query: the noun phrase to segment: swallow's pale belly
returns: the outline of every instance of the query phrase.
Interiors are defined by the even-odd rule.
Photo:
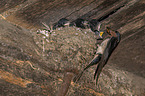
[[[111,38],[108,38],[106,39],[98,46],[96,54],[99,54],[97,53],[102,54],[103,54],[104,51],[106,47],[108,42],[110,39]]]

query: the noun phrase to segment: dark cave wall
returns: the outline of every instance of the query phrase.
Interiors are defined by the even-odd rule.
[[[127,0],[100,0],[74,0],[70,1],[64,0],[30,0],[34,3],[28,3],[31,1],[27,0],[23,5],[12,8],[20,9],[18,10],[10,10],[6,13],[2,13],[4,14],[3,16],[7,17],[7,20],[14,22],[25,27],[30,28],[41,24],[41,22],[44,22],[48,24],[52,24],[56,22],[60,19],[62,18],[66,18],[72,21],[80,17],[88,20],[93,19],[97,19],[105,15],[119,7],[123,5],[128,3]]]

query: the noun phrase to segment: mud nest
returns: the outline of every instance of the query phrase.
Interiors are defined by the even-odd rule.
[[[36,34],[35,37],[35,41],[38,46],[42,49],[42,53],[45,58],[49,63],[48,66],[52,66],[56,68],[57,69],[62,70],[76,68],[74,69],[80,70],[86,66],[93,57],[94,54],[96,50],[96,40],[95,35],[94,33],[89,31],[90,30],[85,30],[79,29],[75,27],[66,27],[64,28],[60,28],[59,30],[57,29],[51,32],[52,33],[46,32],[39,32],[42,34]]]

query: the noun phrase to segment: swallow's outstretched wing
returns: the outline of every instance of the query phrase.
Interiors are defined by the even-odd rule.
[[[96,79],[96,86],[97,84],[98,79],[103,67],[104,67],[108,60],[110,56],[113,51],[117,46],[120,41],[120,37],[121,39],[119,32],[116,31],[116,35],[114,38],[114,36],[110,38],[110,40],[108,42],[106,47],[104,51],[101,59],[98,65],[94,75],[94,79]]]

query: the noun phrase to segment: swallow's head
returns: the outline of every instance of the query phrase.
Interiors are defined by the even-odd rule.
[[[58,23],[59,24],[65,26],[69,25],[69,20],[65,18],[63,18],[59,20]]]
[[[115,31],[108,27],[106,27],[106,30],[108,34],[114,37],[117,37],[116,31]]]
[[[108,27],[106,27],[107,33],[113,37],[117,37],[118,41],[119,43],[121,39],[121,36],[119,32],[117,31],[115,31]]]
[[[89,22],[85,20],[82,22],[84,24],[82,25],[89,26]]]

